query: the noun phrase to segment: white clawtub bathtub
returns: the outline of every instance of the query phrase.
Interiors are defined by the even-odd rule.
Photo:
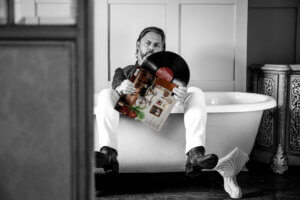
[[[240,198],[242,194],[235,178],[246,162],[253,146],[260,122],[263,110],[269,109],[275,107],[276,103],[274,99],[268,96],[252,93],[230,92],[205,92],[205,98],[208,112],[206,142],[206,154],[213,153],[218,154],[219,162],[215,169],[224,177],[224,187],[231,197],[236,198]],[[157,132],[141,123],[131,119],[125,116],[121,116],[119,128],[119,154],[120,172],[165,172],[184,171],[186,159],[185,150],[185,130],[183,122],[183,115],[178,109],[171,114],[161,131]],[[96,143],[94,148],[99,149]]]

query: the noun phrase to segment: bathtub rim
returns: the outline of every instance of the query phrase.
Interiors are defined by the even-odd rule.
[[[230,91],[223,91],[217,92],[219,91],[210,92],[206,91],[205,90],[204,95],[208,94],[211,95],[215,94],[220,95],[236,95],[242,96],[245,98],[247,96],[251,96],[252,98],[256,97],[261,100],[257,102],[242,103],[236,104],[228,104],[216,105],[218,104],[213,105],[207,104],[207,113],[230,113],[245,112],[258,111],[270,109],[275,107],[276,106],[276,102],[274,98],[266,95],[255,93],[246,92]],[[184,113],[184,109],[182,106],[178,106],[172,110],[170,114],[183,113]]]
[[[276,106],[276,102],[274,98],[266,95],[256,93],[244,92],[238,92],[232,91],[234,92],[204,92],[204,94],[214,95],[212,94],[216,93],[219,95],[227,95],[238,96],[242,98],[252,98],[251,100],[252,102],[246,103],[227,104],[217,105],[207,105],[207,112],[210,113],[224,113],[241,112],[245,112],[258,111],[270,109],[275,107]],[[253,98],[257,98],[258,100],[257,102],[253,102],[253,99]]]

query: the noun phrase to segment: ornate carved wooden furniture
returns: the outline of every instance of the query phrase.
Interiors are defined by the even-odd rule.
[[[252,77],[251,78],[251,88],[252,92],[261,93],[274,97],[277,102],[277,106],[273,109],[264,112],[256,140],[255,146],[252,152],[252,158],[255,160],[271,164],[271,167],[274,172],[282,174],[288,169],[288,165],[300,165],[300,65],[253,65],[251,68]]]
[[[290,65],[291,71],[291,72],[288,84],[289,90],[289,96],[287,118],[286,149],[287,155],[288,153],[289,163],[291,165],[300,165],[300,65]]]

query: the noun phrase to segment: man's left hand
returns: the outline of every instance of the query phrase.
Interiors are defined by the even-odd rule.
[[[173,88],[172,92],[174,93],[174,98],[182,104],[184,105],[189,98],[190,94],[187,91],[187,87],[180,86],[178,87]]]

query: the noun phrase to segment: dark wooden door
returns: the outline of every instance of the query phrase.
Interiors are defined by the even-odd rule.
[[[92,38],[92,10],[91,1],[81,1],[77,0],[77,23],[73,25],[19,25],[14,23],[13,5],[12,1],[8,1],[7,22],[0,26],[0,199],[7,200],[84,200],[93,199],[92,170],[93,118],[93,91]]]

